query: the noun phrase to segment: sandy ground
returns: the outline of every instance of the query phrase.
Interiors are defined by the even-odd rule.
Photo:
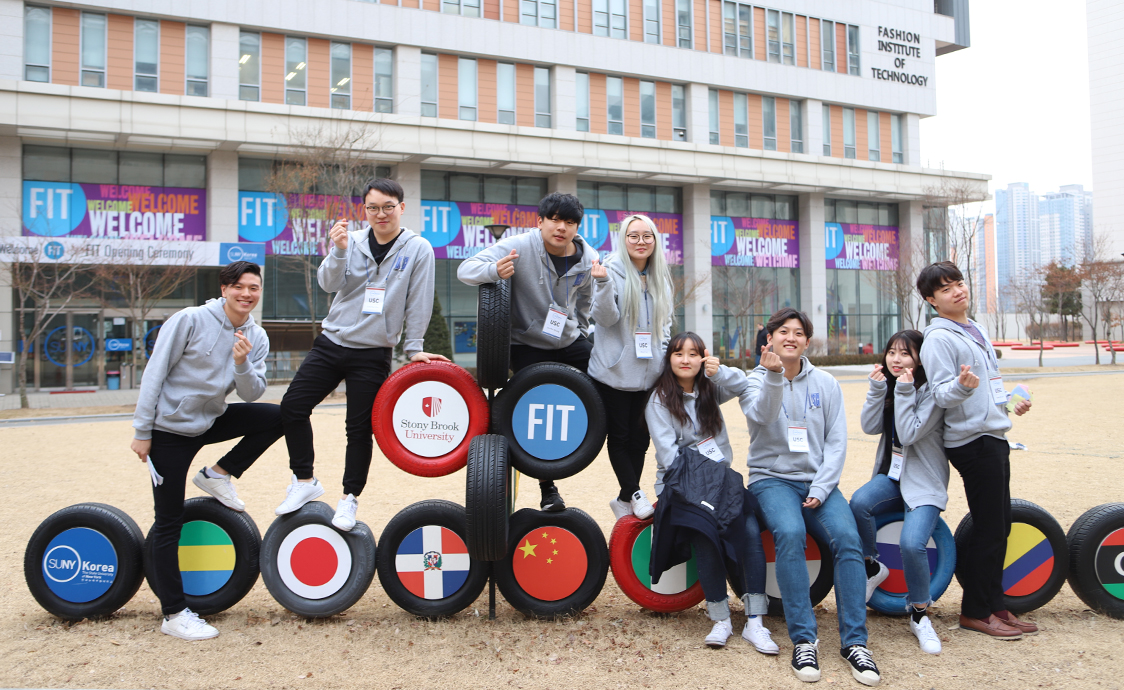
[[[486,593],[468,610],[448,621],[423,622],[395,607],[376,580],[359,605],[327,622],[297,619],[274,602],[260,581],[242,603],[210,620],[223,632],[216,640],[189,644],[158,633],[158,605],[147,587],[109,621],[62,624],[37,606],[24,583],[22,566],[25,544],[37,524],[54,510],[81,501],[102,501],[126,510],[147,531],[152,513],[147,471],[128,452],[129,422],[111,422],[0,429],[6,460],[0,470],[0,482],[9,498],[0,504],[5,533],[0,538],[0,685],[17,687],[326,688],[353,686],[384,688],[520,687],[531,688],[729,687],[749,683],[757,687],[799,687],[788,666],[791,649],[782,619],[767,619],[782,649],[780,657],[763,657],[735,635],[726,650],[710,651],[702,641],[710,626],[700,607],[666,618],[643,611],[620,593],[611,575],[601,595],[586,614],[574,620],[528,621],[500,599],[497,621],[488,622]],[[904,620],[869,614],[870,642],[887,688],[953,689],[1000,683],[1005,687],[1124,687],[1124,622],[1092,614],[1067,586],[1049,605],[1027,616],[1042,627],[1041,635],[1006,644],[954,629],[960,593],[955,581],[933,609],[945,651],[937,658],[921,653]],[[1124,455],[1124,418],[1114,407],[1124,377],[1107,375],[1041,379],[1030,383],[1037,396],[1032,414],[1016,421],[1011,436],[1030,450],[1012,453],[1012,494],[1046,507],[1066,529],[1088,507],[1124,499],[1124,485],[1114,473]],[[436,480],[407,476],[378,454],[358,513],[377,533],[398,510],[416,501],[437,496],[463,503],[464,472]],[[264,534],[289,479],[284,444],[278,443],[239,481],[239,490]],[[616,483],[604,453],[588,470],[559,484],[568,503],[592,513],[608,535],[612,525],[608,503]],[[869,477],[877,438],[863,436],[857,423],[865,385],[844,384],[851,441],[841,488],[848,496]],[[329,486],[339,485],[344,444],[342,408],[315,413],[320,478]],[[858,687],[841,659],[832,597],[817,608],[824,684]],[[726,405],[733,446],[742,457],[749,439],[737,408]],[[947,521],[953,529],[967,510],[961,486],[954,472]],[[538,494],[526,480],[519,507],[535,506]],[[195,467],[216,460],[228,446],[206,448]],[[736,630],[744,620],[735,612]]]

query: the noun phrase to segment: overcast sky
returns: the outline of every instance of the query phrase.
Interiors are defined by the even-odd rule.
[[[922,166],[991,174],[991,192],[1012,182],[1028,182],[1037,194],[1054,191],[1063,184],[1078,183],[1092,189],[1086,16],[1084,0],[984,0],[970,3],[971,47],[936,58],[937,115],[920,121]]]

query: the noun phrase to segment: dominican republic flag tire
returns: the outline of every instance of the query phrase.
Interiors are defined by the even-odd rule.
[[[618,520],[611,533],[609,544],[610,565],[614,577],[622,592],[633,601],[646,609],[660,613],[671,613],[685,610],[700,603],[705,597],[698,577],[694,556],[690,561],[675,566],[661,575],[659,583],[652,585],[649,570],[653,520],[641,520],[632,515],[626,515]]]
[[[506,386],[510,367],[510,348],[511,314],[510,302],[511,280],[501,280],[495,283],[479,285],[478,298],[477,345],[477,381],[482,389],[498,389]]]
[[[479,386],[466,370],[452,362],[435,361],[405,365],[387,378],[380,388],[372,409],[372,430],[380,449],[393,464],[410,474],[422,477],[440,477],[465,467],[470,439],[477,435],[487,433],[489,426],[489,404]]]
[[[1060,525],[1046,510],[1031,502],[1021,499],[1011,499],[1012,524],[1007,543],[1003,581],[1007,609],[1018,614],[1042,607],[1058,593],[1065,581],[1069,560],[1069,553],[1065,535]],[[957,552],[956,579],[963,584],[963,564],[974,556],[970,551],[971,536],[974,525],[970,512],[962,520],[955,533]]]
[[[578,614],[594,601],[604,586],[609,566],[609,556],[603,533],[592,517],[575,507],[552,513],[528,509],[519,510],[511,517],[509,555],[495,564],[494,574],[497,586],[508,603],[528,617],[543,618]]]
[[[379,540],[378,574],[381,585],[392,601],[411,614],[427,618],[450,617],[472,605],[480,595],[487,582],[488,572],[487,564],[470,558],[466,542],[466,517],[464,508],[452,502],[441,500],[427,500],[407,506],[388,522]]]
[[[511,493],[511,477],[506,438],[495,434],[485,434],[471,439],[468,456],[466,486],[466,538],[470,556],[481,561],[498,561],[507,554],[510,497]]]
[[[1115,618],[1124,619],[1124,503],[1111,503],[1092,508],[1077,519],[1072,526],[1067,536],[1069,548],[1069,582],[1076,595],[1092,609]]]
[[[350,532],[342,532],[331,525],[335,511],[323,502],[313,501],[292,513],[278,517],[268,529],[262,543],[260,563],[263,582],[276,601],[290,611],[308,618],[328,617],[340,613],[358,602],[369,587],[374,576],[376,561],[376,544],[372,533],[364,522],[358,522]]]
[[[258,580],[261,537],[257,525],[247,513],[235,511],[225,507],[212,497],[195,497],[184,502],[184,517],[179,544],[179,563],[187,608],[203,616],[214,614],[231,608],[246,596]],[[156,579],[151,539],[146,538],[144,546],[145,575],[151,589],[159,596],[160,586]]]
[[[878,560],[889,567],[890,575],[875,592],[868,603],[870,608],[887,615],[903,616],[908,613],[909,598],[904,575],[900,546],[900,537],[904,514],[899,511],[876,516]],[[929,596],[933,602],[938,600],[950,584],[956,564],[956,543],[950,530],[943,519],[938,518],[934,531],[927,545],[930,575],[930,587]]]
[[[809,592],[810,602],[813,607],[822,601],[833,588],[834,563],[829,546],[812,535],[807,533],[806,538],[805,556],[810,585]],[[766,592],[769,601],[768,614],[775,617],[784,616],[783,601],[777,580],[775,565],[776,557],[774,540],[771,531],[762,530],[761,536],[766,559]],[[728,583],[739,598],[744,594],[741,576],[729,561],[727,563]]]
[[[25,550],[24,565],[25,578],[32,595],[45,610],[63,620],[72,621],[109,616],[126,604],[138,590],[143,578],[143,536],[135,521],[118,508],[99,503],[81,503],[61,509],[45,519],[33,533]]]

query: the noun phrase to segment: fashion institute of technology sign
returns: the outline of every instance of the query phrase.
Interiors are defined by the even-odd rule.
[[[893,55],[893,70],[876,67],[871,67],[872,76],[876,79],[926,87],[929,77],[908,72],[907,59],[921,59],[921,38],[919,34],[886,27],[878,26],[878,51]]]

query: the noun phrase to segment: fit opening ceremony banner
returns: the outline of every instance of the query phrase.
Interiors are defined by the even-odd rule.
[[[29,237],[79,238],[84,237],[113,240],[204,241],[206,236],[206,189],[96,184],[23,181],[22,235]]]
[[[238,202],[239,241],[244,242],[265,243],[266,253],[272,255],[325,255],[329,244],[328,235],[336,220],[347,219],[351,231],[367,225],[362,198],[308,194],[281,194],[266,192],[240,191]]]
[[[827,268],[890,271],[897,270],[899,257],[899,232],[897,227],[841,223],[825,223],[825,255]]]
[[[799,242],[797,221],[761,219],[744,217],[711,216],[712,266],[730,266],[799,268]]]

